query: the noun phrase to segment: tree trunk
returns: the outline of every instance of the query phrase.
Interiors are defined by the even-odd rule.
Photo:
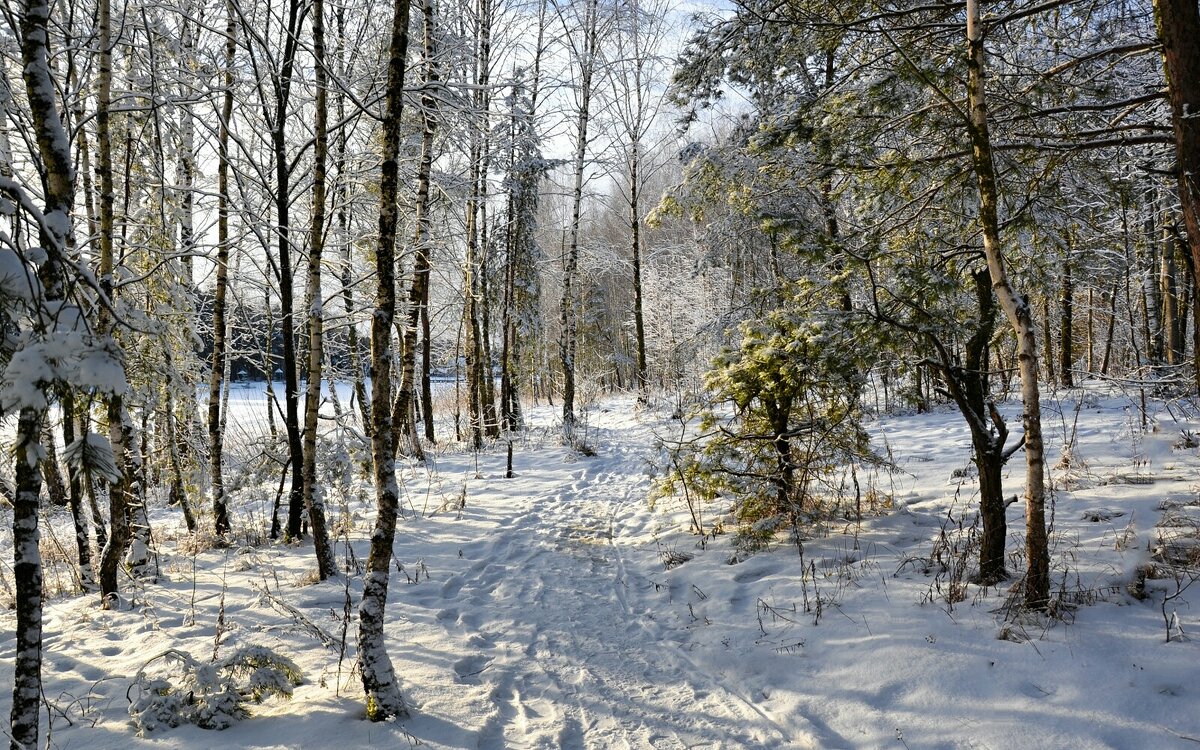
[[[1176,276],[1175,251],[1168,225],[1164,223],[1161,239],[1162,243],[1159,274],[1159,293],[1162,303],[1162,325],[1164,333],[1164,353],[1167,364],[1172,365],[1179,364],[1182,354],[1182,338],[1179,328],[1179,303],[1177,291],[1178,287]]]
[[[13,693],[10,717],[11,749],[34,750],[39,746],[39,712],[42,690],[41,671],[42,649],[42,567],[39,548],[38,507],[41,483],[37,446],[41,432],[43,413],[26,407],[19,412],[15,443],[15,490],[13,498],[13,571],[16,584],[16,639],[13,663]],[[64,270],[70,229],[70,216],[75,187],[69,144],[56,104],[57,90],[52,79],[47,45],[50,10],[48,0],[28,0],[20,17],[22,72],[31,114],[31,122],[41,161],[45,200],[44,221],[39,231],[41,243],[50,257],[41,269],[45,299],[60,300],[65,296]]]
[[[1171,110],[1176,150],[1176,171],[1180,198],[1193,270],[1193,278],[1200,281],[1200,117],[1200,53],[1200,8],[1195,0],[1154,0],[1155,19],[1162,52]],[[1195,376],[1200,388],[1200,346],[1193,351]]]
[[[976,465],[979,473],[980,509],[982,532],[980,551],[980,582],[987,586],[1008,577],[1004,566],[1007,526],[1003,493],[1002,474],[1007,428],[989,399],[987,364],[989,360],[987,351],[995,329],[996,307],[990,283],[990,273],[984,269],[974,274],[974,282],[978,319],[976,330],[966,346],[965,369],[962,376],[965,381],[964,391],[968,422],[971,429]],[[954,376],[947,372],[947,383]],[[990,418],[992,427],[988,428]]]
[[[490,98],[485,90],[489,84],[491,13],[491,0],[477,0],[477,46],[473,61],[474,71],[469,162],[471,187],[466,204],[466,255],[464,273],[464,317],[465,349],[471,442],[475,449],[481,448],[485,431],[491,433],[487,408],[489,400],[485,390],[491,388],[490,364],[487,360],[486,329],[482,322],[483,308],[486,304],[483,283],[483,257],[485,253],[487,163]]]
[[[1086,368],[1090,378],[1095,372],[1095,291],[1094,287],[1089,286],[1087,293],[1087,319],[1086,328],[1087,332],[1086,355]]]
[[[1138,271],[1141,282],[1141,298],[1143,333],[1146,343],[1146,352],[1150,365],[1161,365],[1164,361],[1164,327],[1160,314],[1162,310],[1159,281],[1160,261],[1159,234],[1156,227],[1155,218],[1158,211],[1157,200],[1151,204],[1144,226],[1145,236],[1144,253],[1138,253],[1140,263]]]
[[[303,431],[303,500],[312,530],[320,580],[336,575],[337,570],[327,528],[323,496],[317,485],[316,466],[318,420],[321,398],[323,351],[323,303],[321,285],[321,267],[324,244],[326,192],[326,165],[328,149],[328,126],[327,81],[324,32],[324,0],[313,0],[311,11],[316,100],[312,207],[307,286],[308,312],[308,346],[307,385]]]
[[[994,584],[1008,577],[1004,566],[1007,525],[1003,489],[1002,472],[1004,463],[1001,446],[997,446],[994,440],[973,441],[980,493],[980,511],[982,526],[980,549],[980,569],[979,582],[984,585]]]
[[[582,46],[578,59],[580,70],[579,97],[575,133],[574,178],[569,248],[564,259],[560,320],[559,358],[563,373],[562,413],[564,442],[570,447],[576,443],[575,428],[576,423],[575,406],[575,359],[577,343],[577,303],[574,283],[579,257],[582,203],[593,78],[598,42],[598,0],[586,0],[582,31]]]
[[[988,126],[988,117],[984,86],[984,45],[978,0],[967,0],[968,80],[969,133],[971,138],[973,163],[980,196],[979,221],[982,231],[984,248],[994,292],[1015,334],[1018,344],[1018,367],[1022,385],[1026,463],[1026,553],[1028,569],[1026,574],[1024,595],[1026,606],[1043,610],[1049,603],[1049,557],[1045,518],[1044,446],[1041,427],[1036,332],[1027,298],[1018,296],[1010,285],[1001,249],[998,210],[998,188]]]
[[[429,290],[427,286],[423,293],[421,319],[422,330],[421,349],[421,383],[422,401],[425,406],[422,415],[424,420],[425,438],[431,443],[435,442],[431,371],[432,363],[432,343],[429,310]]]
[[[68,465],[68,500],[72,516],[81,581],[85,591],[95,591],[95,574],[93,570],[88,533],[88,521],[84,511],[82,479],[76,467]],[[74,391],[68,387],[62,387],[60,396],[64,445],[70,445],[76,440]]]
[[[639,394],[638,401],[643,404],[648,402],[647,359],[644,317],[643,312],[644,301],[642,277],[642,261],[640,228],[641,224],[641,216],[639,175],[641,156],[639,143],[635,141],[631,144],[629,217],[631,238],[630,242],[632,259],[635,333],[636,343],[635,376]]]
[[[224,52],[224,89],[220,115],[218,149],[218,233],[213,313],[213,342],[209,386],[208,415],[208,433],[211,486],[215,533],[221,538],[231,531],[229,514],[223,479],[223,424],[221,411],[223,382],[226,367],[227,329],[227,297],[231,240],[230,235],[229,151],[230,131],[233,107],[234,61],[236,50],[236,27],[233,0],[226,0],[226,40]]]
[[[99,207],[99,273],[102,292],[112,300],[114,259],[114,187],[110,120],[112,73],[111,12],[109,0],[100,0],[98,7],[98,90],[96,119],[97,141],[97,165],[100,184]],[[123,474],[121,480],[110,484],[110,532],[100,565],[100,586],[103,605],[107,608],[115,605],[118,592],[117,575],[129,536],[129,513],[133,504],[131,495],[141,489],[132,469],[134,458],[133,437],[121,394],[113,393],[107,397],[107,414],[113,453]],[[106,309],[102,308],[97,328],[101,336],[112,336],[113,322]]]
[[[508,223],[501,364],[501,419],[504,430],[517,431],[524,428],[520,393],[522,378],[524,343],[530,333],[527,325],[538,295],[535,230],[539,200],[538,184],[543,175],[537,144],[537,104],[539,93],[541,64],[545,46],[546,0],[540,0],[528,106],[524,106],[521,82],[515,82],[511,100],[509,173]]]
[[[67,488],[58,462],[56,442],[48,424],[44,424],[41,443],[46,452],[46,456],[39,467],[42,472],[48,498],[53,506],[62,507],[68,504]]]
[[[409,0],[395,0],[389,56],[380,187],[379,238],[376,253],[377,294],[372,323],[371,371],[373,428],[371,439],[377,506],[377,516],[368,557],[359,614],[359,656],[368,716],[373,721],[407,716],[408,709],[401,695],[384,640],[384,620],[399,499],[392,439],[391,411],[386,407],[390,402],[392,352],[391,343],[395,312],[395,247],[397,228],[398,158],[403,101],[404,74],[408,40]]]
[[[430,261],[431,250],[430,189],[434,143],[437,126],[437,98],[434,93],[439,81],[436,63],[434,6],[432,0],[423,0],[423,32],[424,82],[421,93],[422,140],[417,174],[415,258],[413,276],[402,334],[402,372],[393,419],[399,421],[396,426],[397,444],[401,438],[409,439],[408,452],[422,461],[426,460],[417,434],[412,401],[415,395],[418,354],[417,338],[421,317],[426,311],[431,266]],[[430,408],[429,400],[422,398],[423,416]]]
[[[10,720],[11,744],[12,750],[38,747],[42,649],[42,567],[39,546],[38,513],[39,497],[42,483],[36,449],[40,437],[42,416],[38,410],[26,407],[20,411],[17,431],[13,512],[13,566],[17,623],[12,706]]]
[[[270,71],[275,98],[273,108],[263,99],[264,120],[268,123],[275,171],[274,201],[277,220],[280,320],[285,398],[284,418],[288,449],[288,463],[291,473],[291,485],[288,497],[288,512],[285,538],[290,540],[302,537],[302,519],[304,504],[303,445],[299,413],[298,367],[296,351],[291,235],[290,231],[291,179],[288,155],[288,134],[290,94],[302,18],[300,0],[288,0],[287,22],[283,30],[283,47],[279,68]]]
[[[1063,273],[1060,292],[1060,372],[1061,382],[1064,387],[1070,388],[1074,386],[1074,380],[1072,371],[1074,364],[1074,352],[1073,341],[1074,337],[1073,306],[1074,291],[1070,258],[1064,262],[1062,269]]]
[[[1120,280],[1114,282],[1111,291],[1107,294],[1109,305],[1105,342],[1100,372],[1102,377],[1107,375],[1111,360],[1115,335],[1115,330],[1117,318],[1117,302]]]
[[[1042,299],[1043,333],[1043,337],[1046,343],[1048,355],[1045,359],[1046,378],[1051,385],[1057,385],[1059,381],[1055,370],[1055,366],[1053,354],[1053,342],[1051,332],[1051,319],[1050,294],[1048,289]]]

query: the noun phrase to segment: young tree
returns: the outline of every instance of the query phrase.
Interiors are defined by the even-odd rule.
[[[227,496],[225,492],[222,464],[224,444],[221,399],[226,367],[227,329],[227,301],[231,242],[230,229],[230,145],[234,98],[236,35],[237,28],[233,0],[225,0],[226,18],[223,69],[223,89],[219,115],[217,156],[218,160],[218,184],[216,276],[213,303],[213,340],[208,407],[208,437],[211,489],[215,532],[220,538],[231,531]]]
[[[326,523],[324,501],[317,482],[317,433],[321,395],[323,348],[323,302],[321,284],[321,265],[325,241],[326,191],[326,165],[328,150],[328,113],[327,98],[328,78],[326,70],[324,0],[314,0],[311,8],[312,22],[312,40],[315,69],[315,124],[311,227],[309,247],[307,290],[308,308],[308,343],[307,388],[303,429],[303,500],[312,528],[319,575],[322,580],[336,575],[336,567]]]
[[[660,80],[664,60],[657,51],[662,47],[669,29],[667,23],[671,8],[664,2],[642,3],[635,0],[620,8],[613,35],[615,58],[610,66],[609,76],[612,82],[618,146],[624,169],[621,195],[627,207],[630,255],[632,266],[633,315],[636,350],[634,376],[639,393],[639,401],[647,400],[647,354],[644,310],[642,225],[645,213],[644,192],[653,171],[646,155],[651,146],[646,142],[657,120],[663,97],[655,95],[655,88]]]
[[[383,123],[383,147],[380,180],[380,202],[376,259],[376,295],[371,330],[371,380],[373,409],[371,443],[377,510],[359,610],[359,657],[369,719],[376,721],[407,716],[408,710],[400,691],[384,638],[384,620],[399,500],[393,443],[391,411],[386,407],[390,402],[393,327],[395,315],[395,246],[397,235],[397,198],[399,191],[399,154],[410,9],[409,0],[394,0]]]
[[[582,15],[568,13],[566,8],[555,6],[564,32],[573,65],[577,67],[579,76],[576,93],[576,118],[574,132],[573,182],[568,246],[563,259],[562,292],[559,308],[560,327],[559,358],[563,376],[562,407],[562,426],[564,443],[573,446],[576,441],[575,428],[576,362],[578,319],[578,301],[575,286],[581,243],[581,219],[585,178],[588,166],[586,160],[588,150],[592,100],[595,90],[595,78],[599,61],[599,0],[583,0]],[[569,15],[579,23],[577,27],[570,26]]]
[[[1018,341],[1018,364],[1022,385],[1024,440],[1026,459],[1026,553],[1028,569],[1025,580],[1024,598],[1027,606],[1043,609],[1049,602],[1049,553],[1045,522],[1045,487],[1044,444],[1041,427],[1036,332],[1027,298],[1017,295],[1009,280],[1002,250],[998,212],[998,186],[989,131],[988,110],[984,84],[985,72],[984,30],[979,13],[979,0],[967,0],[968,79],[967,84],[968,128],[972,150],[972,161],[979,189],[979,222],[983,237],[983,244],[993,289]]]
[[[417,341],[418,330],[422,319],[428,320],[429,290],[432,248],[430,206],[430,193],[435,137],[438,125],[438,99],[436,93],[440,80],[437,64],[435,5],[432,0],[425,0],[422,10],[423,66],[423,82],[421,90],[421,108],[422,136],[417,173],[415,261],[406,314],[402,331],[402,369],[394,416],[397,439],[408,438],[408,449],[412,455],[424,461],[424,453],[417,435],[412,403],[415,395],[418,352]],[[427,425],[432,426],[431,400],[426,396],[421,402]]]

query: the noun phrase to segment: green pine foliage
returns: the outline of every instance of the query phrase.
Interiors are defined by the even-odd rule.
[[[848,462],[876,461],[861,423],[860,398],[870,347],[858,339],[839,313],[815,315],[793,299],[788,305],[740,325],[740,344],[725,349],[714,361],[705,381],[712,398],[699,415],[700,437],[678,446],[671,474],[660,490],[667,493],[684,492],[694,503],[722,503],[737,527],[735,544],[741,552],[752,552],[768,545],[786,531],[798,545],[809,525],[831,511],[839,496],[834,480]]]

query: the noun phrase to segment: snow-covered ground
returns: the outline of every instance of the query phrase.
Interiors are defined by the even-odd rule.
[[[1053,620],[1017,615],[1006,588],[983,590],[960,581],[957,552],[975,517],[968,431],[956,412],[885,418],[871,425],[877,451],[892,455],[898,472],[859,472],[860,490],[874,510],[861,520],[829,521],[805,543],[803,559],[786,543],[731,566],[729,536],[700,541],[687,533],[686,512],[670,498],[648,504],[654,467],[663,463],[656,441],[678,428],[661,412],[637,409],[631,399],[608,400],[587,415],[595,457],[574,456],[555,442],[552,408],[532,410],[533,430],[514,447],[515,478],[506,479],[503,445],[479,455],[448,450],[404,471],[405,513],[397,536],[387,624],[390,652],[414,716],[404,723],[365,722],[354,658],[354,614],[361,588],[356,576],[315,584],[311,546],[268,545],[188,553],[174,509],[155,510],[162,577],[133,591],[123,610],[101,612],[94,596],[55,599],[47,604],[44,677],[51,748],[338,748],[423,746],[445,748],[1191,748],[1200,742],[1200,644],[1186,636],[1200,629],[1200,584],[1165,602],[1191,579],[1171,576],[1147,580],[1144,600],[1128,592],[1161,536],[1185,538],[1200,521],[1197,448],[1173,448],[1196,422],[1151,402],[1154,429],[1143,433],[1136,400],[1088,392],[1076,413],[1077,394],[1045,404],[1052,465],[1070,444],[1069,458],[1052,468],[1055,588],[1066,605]],[[292,657],[305,673],[291,700],[272,699],[254,709],[252,717],[220,733],[185,726],[136,737],[127,715],[129,682],[148,659],[175,648],[204,661],[247,644],[264,644]],[[366,556],[373,501],[369,488],[356,483],[346,495],[327,490],[333,516],[348,510],[338,558]],[[8,712],[14,642],[12,612],[0,612],[0,713]],[[278,483],[277,474],[236,490],[245,505],[266,506]],[[1023,502],[1009,507],[1011,567],[1019,569]],[[1024,464],[1019,453],[1009,465],[1006,491],[1019,494]]]

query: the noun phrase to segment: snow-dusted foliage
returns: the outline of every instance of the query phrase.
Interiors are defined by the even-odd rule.
[[[183,651],[170,650],[151,659],[138,673],[130,689],[129,714],[140,735],[189,723],[206,729],[223,730],[249,715],[247,704],[260,702],[269,696],[291,697],[294,687],[302,682],[299,667],[292,661],[261,645],[250,645],[239,649],[225,658],[204,664]]]
[[[104,436],[94,432],[90,432],[66,446],[63,456],[68,466],[85,476],[93,477],[110,482],[120,481],[121,474],[114,457],[110,441]]]
[[[760,320],[746,322],[740,328],[741,342],[718,355],[705,379],[713,400],[700,412],[701,439],[677,444],[671,472],[660,489],[668,493],[679,492],[704,503],[722,500],[738,527],[737,547],[751,551],[763,547],[779,532],[788,528],[796,535],[835,495],[827,480],[848,462],[876,461],[862,424],[859,396],[864,372],[861,341],[856,355],[849,354],[852,331],[832,321],[817,324],[784,310],[773,311]]]

